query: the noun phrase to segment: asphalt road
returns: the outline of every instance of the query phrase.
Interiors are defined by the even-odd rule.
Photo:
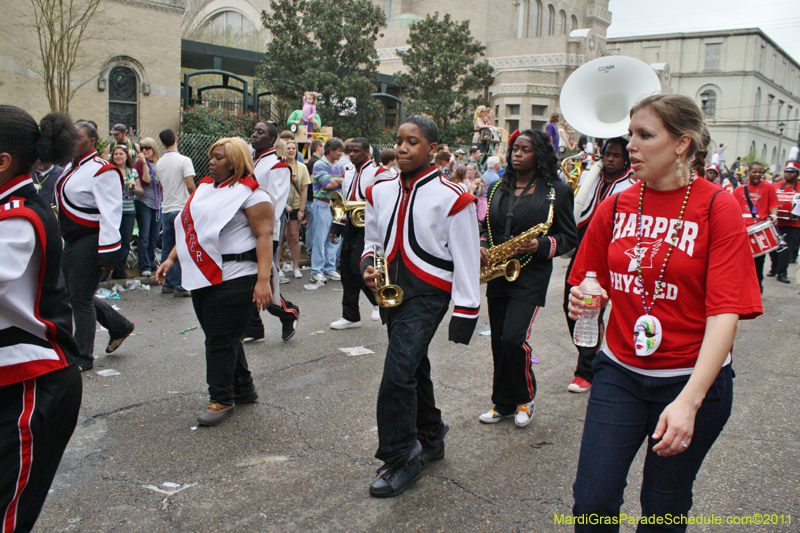
[[[387,340],[383,326],[369,320],[370,307],[362,296],[362,328],[333,331],[328,325],[340,316],[341,283],[333,282],[316,291],[305,291],[299,279],[282,286],[285,296],[302,308],[296,338],[285,344],[280,339],[280,323],[264,312],[267,341],[245,347],[260,396],[258,404],[241,406],[230,420],[215,428],[196,427],[196,418],[207,402],[202,330],[182,331],[197,325],[190,300],[161,296],[160,290],[125,292],[116,304],[136,325],[136,332],[111,356],[104,355],[107,333],[98,331],[95,370],[83,374],[84,393],[80,419],[35,531],[42,532],[397,532],[401,531],[452,532],[572,532],[572,526],[554,524],[554,515],[571,515],[572,491],[587,396],[567,393],[576,357],[560,306],[566,261],[556,260],[547,307],[539,313],[531,337],[538,388],[534,421],[524,430],[508,421],[489,426],[478,423],[477,416],[490,407],[492,369],[489,337],[477,333],[489,329],[485,306],[470,346],[448,343],[446,317],[430,349],[437,401],[451,427],[444,460],[431,464],[417,484],[397,499],[370,499],[367,488],[380,464],[373,456],[377,446],[375,405]],[[784,525],[738,526],[691,526],[688,531],[800,531],[800,463],[799,459],[800,382],[800,294],[791,286],[766,278],[765,316],[739,324],[733,365],[736,373],[733,415],[706,460],[695,484],[693,515],[743,516],[764,513],[783,516]],[[623,513],[637,516],[642,457],[641,451],[631,470]],[[365,346],[376,353],[349,357],[339,348]],[[114,369],[121,374],[102,378],[95,371]]]

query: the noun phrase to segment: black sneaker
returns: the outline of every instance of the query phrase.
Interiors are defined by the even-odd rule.
[[[298,322],[298,318],[291,317],[293,318],[282,320],[282,340],[285,342],[289,341],[295,334]]]
[[[110,338],[108,345],[106,349],[106,353],[111,353],[115,351],[123,342],[135,329],[135,325],[131,322],[130,328],[123,336],[116,338]]]
[[[785,274],[779,274],[777,277],[777,281],[788,284],[792,282],[791,281]]]
[[[421,477],[422,468],[421,461],[421,451],[413,456],[409,461],[404,464],[397,466],[385,464],[377,470],[378,478],[369,486],[369,492],[371,496],[379,498],[387,498],[397,496],[403,492]]]
[[[234,392],[234,403],[238,405],[239,404],[254,403],[259,397],[257,392],[254,388],[253,390],[247,393],[242,393]]]
[[[766,274],[766,277],[774,277],[776,276],[776,272],[771,270]]]

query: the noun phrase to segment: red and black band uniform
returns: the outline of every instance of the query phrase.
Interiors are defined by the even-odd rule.
[[[258,276],[258,266],[256,252],[257,238],[252,232],[245,210],[260,203],[272,203],[269,194],[250,176],[234,182],[234,177],[218,185],[207,176],[199,182],[180,214],[180,223],[176,225],[176,250],[181,264],[182,286],[191,292],[194,310],[205,336],[207,376],[210,400],[223,405],[233,405],[237,395],[249,395],[255,390],[241,341],[250,318],[256,308],[253,292]]]
[[[118,168],[99,157],[95,150],[69,164],[57,181],[55,190],[61,233],[64,240],[62,267],[73,310],[75,325],[75,339],[78,345],[77,363],[83,368],[92,368],[96,321],[107,329],[112,339],[126,336],[134,325],[102,299],[94,297],[102,274],[100,267],[116,267],[122,239],[119,230],[122,214],[122,197],[123,177]]]
[[[0,328],[0,514],[0,531],[31,531],[43,505],[64,451],[76,425],[81,399],[82,384],[78,367],[69,363],[77,358],[78,349],[72,334],[72,313],[61,267],[62,246],[60,229],[50,205],[37,193],[30,176],[25,173],[0,186]]]
[[[375,456],[389,465],[402,464],[422,449],[438,446],[448,429],[435,402],[428,351],[429,345],[452,300],[455,306],[449,326],[450,341],[468,345],[477,321],[480,302],[479,277],[480,262],[476,218],[475,197],[441,176],[437,167],[422,172],[405,186],[402,177],[376,183],[366,190],[365,248],[361,264],[362,273],[369,266],[374,266],[374,249],[384,253],[391,283],[400,286],[405,295],[400,306],[381,309],[389,339],[377,404],[379,447]]]
[[[494,364],[493,389],[492,399],[495,411],[502,415],[513,414],[518,406],[534,401],[536,394],[536,382],[531,360],[531,348],[528,341],[537,312],[545,303],[547,290],[553,267],[553,258],[574,249],[578,240],[573,212],[573,188],[555,179],[551,185],[555,191],[553,222],[546,235],[537,237],[538,247],[537,252],[517,258],[523,266],[516,281],[510,282],[501,276],[488,282],[486,293],[492,338],[492,352]],[[532,193],[518,197],[514,200],[509,239],[515,237],[537,225],[547,222],[550,205],[548,198],[550,188],[545,178],[537,177]],[[487,216],[482,225],[480,243],[485,248],[505,242],[506,223],[511,196],[500,179],[495,185],[491,193]]]
[[[796,262],[800,242],[800,219],[791,215],[791,211],[795,204],[792,204],[788,211],[788,215],[779,209],[776,225],[778,231],[783,237],[786,244],[786,248],[780,252],[770,252],[770,256],[772,264],[772,272],[780,276],[787,276],[788,268],[788,264]],[[800,191],[798,185],[798,178],[791,183],[781,181],[774,184],[776,193],[794,193],[795,199]]]
[[[350,222],[349,212],[340,223],[332,222],[330,232],[341,236],[342,242],[340,250],[340,273],[343,292],[342,301],[342,317],[351,322],[360,322],[359,295],[362,290],[372,306],[376,305],[374,293],[365,286],[361,274],[360,263],[364,250],[364,228],[357,227]],[[388,170],[368,159],[359,168],[349,167],[345,173],[342,185],[342,195],[345,201],[365,201],[367,188],[379,181],[393,179]]]
[[[283,227],[281,223],[284,218],[285,208],[293,178],[291,168],[285,160],[277,155],[275,148],[271,148],[256,154],[254,158],[254,176],[259,185],[265,189],[272,199],[275,211],[275,227],[273,235],[273,260],[278,264],[278,251],[280,247],[280,237]],[[293,324],[299,317],[300,310],[298,306],[287,300],[281,296],[268,306],[267,310],[271,315],[279,318],[282,324]],[[249,323],[244,337],[259,339],[264,337],[264,326],[256,307]]]
[[[756,223],[766,220],[769,216],[771,211],[778,207],[778,199],[773,184],[767,182],[762,179],[756,187],[746,183],[734,190],[733,195],[738,202],[743,214],[750,218],[751,216]],[[759,283],[763,291],[763,279],[764,275],[763,271],[766,257],[766,253],[758,257],[754,257],[754,262]],[[747,200],[748,196],[744,194],[746,190],[749,194],[750,201],[757,211],[754,215],[751,211],[750,205]]]
[[[607,198],[626,189],[635,183],[632,169],[628,169],[623,175],[612,181],[607,181],[603,172],[593,185],[583,209],[577,221],[577,248],[580,248],[583,238],[594,215],[601,203]],[[605,330],[604,319],[605,309],[602,309],[599,316],[599,332],[597,345],[590,347],[576,347],[578,352],[578,359],[574,376],[579,377],[591,383],[593,375],[592,368],[592,361],[602,345]],[[566,272],[563,306],[571,337],[574,333],[575,321],[569,318],[568,309],[569,295],[572,285],[568,282],[577,251],[571,259]]]

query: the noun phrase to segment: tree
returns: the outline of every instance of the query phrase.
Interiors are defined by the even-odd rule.
[[[407,43],[411,48],[397,53],[408,70],[395,75],[396,82],[404,87],[404,95],[410,99],[409,112],[427,112],[438,125],[442,142],[469,141],[473,130],[471,111],[482,99],[470,97],[471,93],[481,91],[493,82],[493,68],[485,61],[477,61],[485,52],[485,47],[473,38],[469,29],[469,21],[454,22],[447,13],[440,21],[438,11],[433,16],[429,15],[412,25]]]
[[[316,91],[322,95],[316,107],[324,126],[333,126],[335,135],[344,138],[354,136],[374,136],[380,132],[381,103],[371,96],[376,90],[371,81],[376,75],[378,61],[375,43],[385,22],[384,12],[369,0],[271,0],[272,13],[262,12],[262,23],[273,37],[259,72],[259,87],[265,87],[282,100],[291,102],[295,109],[301,107],[303,92]]]
[[[34,26],[38,33],[40,54],[42,66],[39,72],[43,76],[45,92],[51,111],[68,112],[70,102],[81,85],[73,87],[71,77],[73,72],[77,67],[80,46],[86,36],[87,28],[97,13],[100,0],[30,0],[34,10]]]

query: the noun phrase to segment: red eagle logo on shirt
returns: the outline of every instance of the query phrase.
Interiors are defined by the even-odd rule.
[[[654,241],[642,241],[640,249],[641,251],[641,269],[653,268],[653,257],[657,254],[660,247],[663,242],[663,239],[659,239]],[[623,253],[632,259],[631,260],[628,267],[628,272],[637,271],[637,260],[636,245]]]

